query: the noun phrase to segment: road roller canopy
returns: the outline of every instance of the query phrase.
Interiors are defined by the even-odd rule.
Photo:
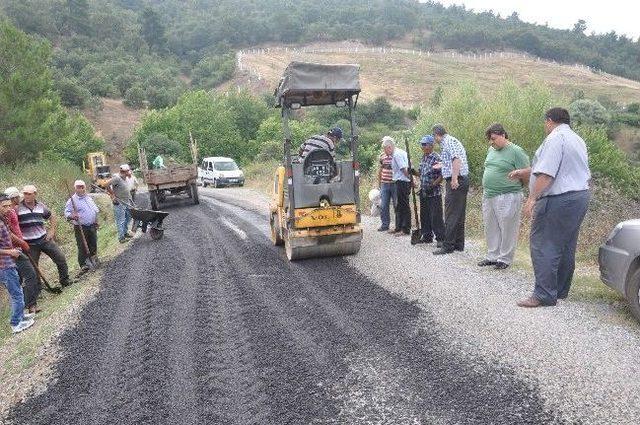
[[[360,94],[359,66],[352,64],[322,64],[299,62],[291,62],[285,70],[279,85],[275,93],[277,107],[285,107],[296,109],[306,106],[327,105],[345,106],[352,97]]]

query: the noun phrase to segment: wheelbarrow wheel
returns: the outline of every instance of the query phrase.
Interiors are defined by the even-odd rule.
[[[164,231],[165,230],[161,229],[150,227],[149,232],[150,235],[153,240],[158,240],[162,239]]]

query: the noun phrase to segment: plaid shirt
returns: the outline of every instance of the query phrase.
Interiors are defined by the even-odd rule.
[[[441,196],[441,188],[440,184],[432,187],[433,182],[441,176],[441,171],[433,169],[434,164],[441,161],[440,157],[437,153],[433,152],[431,154],[423,156],[419,166],[421,189],[422,196],[431,197]]]
[[[452,163],[455,158],[459,158],[461,162],[460,171],[460,176],[466,176],[469,174],[469,170],[466,151],[461,142],[448,134],[446,134],[441,143],[442,170],[442,174],[445,179],[452,177]]]
[[[7,250],[13,249],[10,233],[8,228],[2,220],[0,220],[0,249]],[[6,254],[0,254],[0,270],[3,270],[15,267],[15,261],[10,255]]]

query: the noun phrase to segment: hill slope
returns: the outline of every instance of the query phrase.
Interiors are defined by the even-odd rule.
[[[293,60],[327,63],[357,63],[361,65],[362,99],[366,101],[382,95],[399,106],[410,107],[428,100],[433,94],[437,87],[453,84],[466,80],[475,80],[484,94],[490,94],[504,79],[512,79],[521,84],[528,84],[537,81],[549,86],[570,97],[581,91],[586,97],[595,98],[604,97],[616,102],[627,103],[640,101],[640,82],[602,73],[596,73],[585,67],[562,65],[517,53],[502,52],[483,55],[461,54],[453,52],[428,53],[403,49],[382,48],[369,48],[357,43],[327,43],[305,46],[274,46],[244,51],[239,54],[239,68],[233,80],[220,86],[218,90],[227,90],[233,87],[247,87],[254,91],[272,93],[286,65]]]

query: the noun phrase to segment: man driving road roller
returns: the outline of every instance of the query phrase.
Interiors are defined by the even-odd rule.
[[[317,150],[324,150],[330,153],[333,159],[335,159],[336,145],[342,138],[343,134],[341,127],[334,127],[328,131],[326,135],[316,135],[312,136],[308,139],[300,146],[299,153],[300,158],[303,159],[311,152]]]

